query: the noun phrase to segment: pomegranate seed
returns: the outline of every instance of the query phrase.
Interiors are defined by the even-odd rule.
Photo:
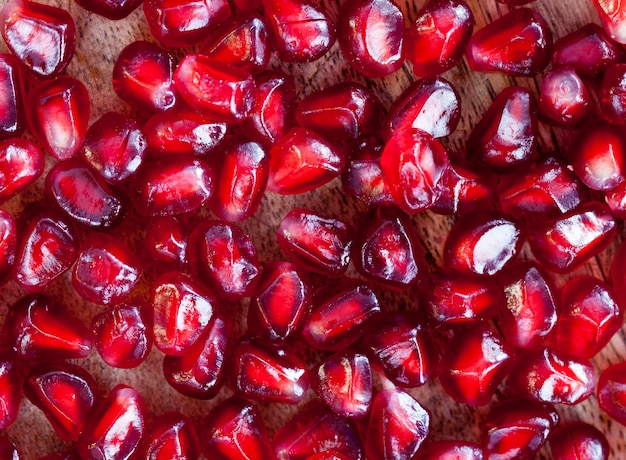
[[[273,261],[264,266],[248,308],[248,330],[255,336],[270,342],[284,342],[296,336],[300,333],[310,309],[312,300],[311,288],[304,274],[293,264],[289,262]]]
[[[239,343],[233,354],[235,391],[243,396],[266,401],[272,401],[290,404],[296,404],[302,400],[309,387],[309,378],[306,366],[295,355],[283,348],[267,347],[247,340]]]
[[[43,172],[45,164],[45,160],[44,156],[38,147],[33,143],[23,138],[10,138],[0,142],[0,189],[0,202],[6,201],[24,190],[40,176]]]
[[[496,389],[509,372],[512,366],[515,352],[513,348],[493,331],[485,325],[479,325],[458,332],[454,337],[441,357],[438,369],[438,375],[442,386],[448,395],[452,397],[456,402],[480,406],[489,403]]]
[[[211,411],[203,426],[203,453],[208,458],[228,458],[234,460],[262,460],[273,458],[271,443],[262,419],[259,413],[251,403],[239,398],[230,398],[219,405]]]
[[[4,53],[0,53],[0,91],[4,96],[0,100],[0,139],[8,137],[21,135],[25,126],[23,80],[18,59],[11,55]]]
[[[17,450],[17,448],[9,439],[4,436],[0,436],[0,457],[7,460],[19,460],[20,456]]]
[[[435,373],[437,356],[433,343],[424,325],[416,318],[407,312],[398,312],[386,317],[375,330],[370,331],[363,336],[363,345],[369,354],[383,369],[386,377],[390,379],[397,385],[404,387],[415,387],[425,384],[429,377]]]
[[[221,386],[224,372],[226,353],[231,344],[229,337],[230,326],[221,316],[215,316],[202,336],[181,356],[165,356],[163,362],[163,372],[168,383],[177,391],[186,396],[198,399],[209,399],[215,397]]]
[[[604,202],[608,205],[613,216],[617,219],[622,219],[626,218],[626,181],[621,183],[613,189],[604,193]]]
[[[366,77],[377,78],[389,75],[400,69],[403,63],[404,27],[404,15],[398,5],[391,0],[359,0],[352,2],[344,2],[340,11],[337,25],[338,31],[338,40],[343,56],[354,69]]]
[[[60,161],[69,159],[78,153],[87,133],[90,109],[90,100],[88,91],[82,82],[69,76],[62,76],[53,80],[40,82],[33,90],[30,99],[30,110],[28,114],[31,129],[48,153]]]
[[[179,269],[185,266],[187,262],[186,254],[187,236],[187,232],[180,220],[173,216],[156,216],[151,221],[145,239],[145,243],[144,250],[147,255],[147,259],[151,262],[157,262],[157,268],[165,266],[165,269]],[[146,268],[150,268],[151,264],[146,264]]]
[[[340,175],[346,161],[345,153],[317,134],[300,127],[294,127],[271,148],[270,155],[270,169],[267,187],[269,191],[285,195],[305,193],[323,185]]]
[[[76,43],[76,33],[74,21],[70,14],[63,9],[29,0],[9,0],[0,11],[0,21],[3,25],[1,31],[6,45],[28,69],[38,76],[46,78],[60,75],[67,67],[74,54]]]
[[[37,460],[82,460],[80,455],[77,450],[76,446],[72,446],[72,447],[58,451],[40,458]],[[18,458],[13,460],[19,460]]]
[[[594,0],[593,4],[600,17],[604,30],[610,37],[612,39],[619,43],[624,44],[626,43],[626,34],[624,31],[624,27],[626,24],[626,10],[620,0],[612,0],[604,1]]]
[[[551,70],[544,75],[541,86],[538,107],[539,115],[551,122],[570,127],[575,126],[585,119],[590,112],[592,102],[591,95],[584,82],[575,69],[571,67],[562,67]]]
[[[407,30],[404,51],[405,58],[412,63],[413,71],[416,75],[433,77],[440,74],[456,66],[461,59],[471,37],[475,23],[473,13],[464,0],[430,0],[421,8],[412,24]]]
[[[622,124],[626,123],[626,109],[624,106],[626,102],[626,83],[622,81],[626,75],[626,64],[618,63],[612,65],[605,71],[600,88],[600,112],[603,118],[611,123],[618,124]]]
[[[84,426],[77,443],[80,454],[84,458],[96,458],[127,459],[137,451],[145,430],[146,407],[143,397],[133,388],[121,384],[113,388],[107,397],[90,412]]]
[[[230,65],[222,63],[212,58],[198,54],[188,54],[179,63],[174,73],[173,79],[176,87],[182,98],[193,108],[213,116],[218,120],[230,123],[240,123],[247,117],[252,108],[256,87],[253,77],[246,71]]]
[[[366,216],[361,226],[356,233],[357,235],[352,248],[352,259],[355,267],[360,274],[369,280],[393,288],[402,290],[410,287],[420,277],[425,273],[426,266],[423,247],[409,219],[394,208],[372,208]]]
[[[305,459],[307,460],[349,460],[349,458],[333,450],[334,451],[324,451],[310,456]]]
[[[93,318],[92,329],[95,339],[95,346],[100,356],[107,365],[117,368],[133,368],[139,366],[146,358],[152,346],[151,320],[148,315],[147,306],[140,300],[134,300],[128,303],[116,305],[98,314]]]
[[[421,459],[426,460],[484,460],[483,452],[480,446],[471,442],[459,441],[435,441],[428,443],[424,446],[420,448],[419,454]]]
[[[264,0],[263,3],[265,20],[273,43],[273,47],[282,61],[289,62],[311,62],[317,60],[329,50],[336,38],[335,26],[323,10],[306,0]]]
[[[418,402],[402,389],[395,388],[381,391],[374,398],[365,437],[365,446],[366,452],[370,458],[385,460],[398,459],[412,459],[429,433],[430,415]]]
[[[553,40],[551,31],[545,20],[538,11],[523,7],[511,11],[481,29],[473,35],[467,47],[466,55],[470,69],[480,72],[500,72],[514,76],[533,76],[542,71],[548,64],[552,56]]]
[[[542,402],[572,405],[577,404],[587,398],[593,393],[596,382],[592,365],[588,360],[576,358],[548,349],[530,350],[519,356],[508,379],[508,386],[512,393]]]
[[[600,375],[597,387],[597,397],[600,408],[614,420],[623,425],[626,425],[626,362],[611,365],[604,369]]]
[[[238,11],[244,11],[258,9],[262,6],[263,0],[233,0],[232,2]]]
[[[615,254],[610,267],[609,281],[613,289],[613,294],[619,305],[622,306],[626,305],[626,290],[621,289],[621,286],[626,286],[626,284],[621,284],[625,281],[626,271],[622,268],[626,262],[626,244],[621,243]]]
[[[66,359],[83,358],[89,356],[92,346],[92,334],[82,323],[62,307],[43,294],[30,294],[20,299],[12,306],[4,326],[4,331],[11,349],[20,359],[34,362],[58,361]]]
[[[608,460],[610,448],[605,436],[598,429],[591,425],[583,422],[571,422],[560,427],[550,437],[549,444],[553,460]]]
[[[311,386],[320,399],[334,412],[344,417],[353,418],[360,418],[365,416],[370,408],[372,397],[372,377],[370,364],[367,356],[357,353],[344,353],[331,356],[316,366],[311,373]]]
[[[78,437],[82,430],[88,414],[98,399],[96,382],[90,374],[80,367],[70,364],[64,363],[52,365],[48,364],[39,366],[32,371],[25,382],[24,389],[27,398],[44,413],[59,438],[66,441],[75,441]]]
[[[150,303],[153,307],[153,324],[154,342],[158,349],[167,355],[176,356],[184,356],[209,328],[216,312],[217,304],[213,296],[198,285],[187,275],[181,272],[169,272],[157,278],[152,286]]]
[[[148,460],[169,460],[173,459],[188,460],[197,460],[200,456],[200,445],[195,427],[190,419],[186,416],[177,412],[167,412],[162,414],[153,421],[143,440],[141,451],[141,458]]]
[[[359,339],[370,324],[374,323],[381,313],[380,304],[374,292],[366,285],[354,280],[346,279],[336,285],[326,286],[315,295],[313,309],[304,326],[303,335],[307,343],[316,349],[335,351],[342,350]]]
[[[7,282],[10,275],[11,268],[15,262],[16,257],[17,235],[17,230],[16,223],[12,215],[7,211],[0,209],[0,286]]]
[[[15,422],[17,418],[22,397],[22,380],[18,366],[14,358],[2,353],[0,356],[0,429],[6,428]]]
[[[141,4],[141,0],[117,0],[113,1],[107,0],[77,0],[77,4],[86,10],[104,17],[111,20],[117,20],[122,19],[130,15]]]
[[[193,46],[199,43],[215,28],[231,16],[232,10],[227,0],[213,0],[209,2],[197,0],[146,0],[143,4],[143,11],[152,35],[166,47],[177,48]]]

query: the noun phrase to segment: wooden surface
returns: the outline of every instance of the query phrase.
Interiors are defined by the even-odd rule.
[[[69,0],[43,0],[48,3],[67,8],[75,19],[79,37],[76,54],[67,72],[85,82],[91,94],[91,122],[109,110],[130,111],[128,107],[113,92],[110,81],[112,66],[120,49],[136,39],[151,39],[140,8],[124,21],[112,22],[88,13]],[[231,394],[226,388],[213,401],[198,401],[181,396],[168,386],[161,375],[162,354],[154,348],[147,361],[135,370],[118,370],[107,367],[94,351],[89,359],[80,361],[95,377],[104,393],[120,382],[132,385],[145,396],[151,416],[169,410],[179,410],[190,416],[199,424],[213,406]],[[343,196],[337,180],[316,192],[293,197],[281,197],[268,193],[255,217],[241,225],[251,235],[259,251],[262,262],[284,258],[277,246],[275,231],[284,214],[293,207],[300,206],[357,224],[365,210],[363,206]],[[386,108],[415,79],[408,64],[393,75],[378,81],[366,81],[348,67],[335,44],[328,56],[315,63],[303,65],[281,65],[273,59],[272,67],[280,67],[294,75],[300,96],[335,83],[349,79],[363,82],[377,94]],[[444,142],[449,148],[462,150],[466,136],[499,91],[511,84],[526,86],[536,93],[540,79],[519,78],[513,79],[497,74],[470,74],[464,60],[458,67],[443,75],[455,85],[461,96],[463,113],[459,129]],[[489,407],[474,408],[453,403],[434,381],[410,392],[432,413],[431,431],[434,439],[461,439],[478,441],[480,421]],[[18,421],[5,432],[17,444],[24,459],[30,460],[63,446],[41,413],[24,398]],[[544,15],[557,38],[589,22],[599,22],[589,0],[573,0],[567,1],[539,0],[531,5]],[[601,428],[610,441],[614,459],[626,457],[626,428],[610,420],[599,410],[596,399],[593,395],[589,400],[575,407],[558,406],[562,420],[584,420]],[[412,217],[433,265],[440,265],[444,239],[451,222],[448,218],[425,213]],[[51,287],[49,294],[63,302],[88,324],[92,316],[103,308],[84,302],[71,292],[68,274]],[[626,355],[625,331],[620,331],[594,363],[598,373],[609,364],[621,361]],[[479,29],[509,8],[492,0],[469,0]],[[570,138],[567,133],[541,125],[539,145],[540,152],[565,150]],[[258,404],[271,431],[286,422],[298,408],[285,405]],[[586,266],[571,275],[586,273],[602,278],[607,277],[609,264],[618,242]],[[27,204],[41,197],[41,179],[29,191],[1,206],[17,214]],[[417,309],[414,296],[383,293],[383,307],[387,312],[398,307]],[[11,304],[24,293],[12,282],[0,291],[0,323]],[[424,0],[401,1],[401,6],[407,18],[412,20]],[[336,18],[339,1],[328,0],[328,12]],[[144,280],[137,294],[145,295],[150,280]],[[241,318],[244,304],[233,308],[233,314]],[[139,251],[139,238],[127,242]],[[544,447],[539,458],[549,458],[549,451]],[[309,364],[315,363],[315,356],[307,356]],[[559,277],[556,281],[560,286],[567,278]],[[313,392],[309,391],[307,401],[313,399]],[[496,399],[506,395],[498,391]],[[625,233],[620,222],[620,236]],[[524,257],[530,255],[526,247]]]

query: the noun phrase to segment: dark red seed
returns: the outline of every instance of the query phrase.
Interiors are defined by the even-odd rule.
[[[0,142],[0,202],[6,201],[24,190],[40,176],[43,172],[45,164],[45,159],[43,154],[39,148],[33,143],[23,138],[10,138]]]
[[[597,388],[597,397],[600,408],[610,417],[622,425],[626,425],[626,362],[622,362],[608,366],[602,372],[599,378]]]
[[[555,432],[551,434],[549,442],[553,460],[608,460],[609,456],[610,448],[609,444],[604,434],[595,427],[587,423],[578,421],[580,422],[571,422],[561,426]]]
[[[79,454],[76,446],[75,445],[67,449],[63,449],[48,455],[39,458],[38,460],[82,460],[80,454]],[[18,460],[17,458],[13,460]]]
[[[575,126],[585,119],[591,111],[592,105],[592,97],[585,83],[575,68],[569,67],[554,68],[545,74],[542,81],[538,103],[539,114],[550,122],[570,127]]]
[[[17,242],[17,228],[15,220],[11,214],[4,210],[0,209],[0,286],[2,286],[9,278],[12,267],[16,260]]]
[[[610,209],[613,216],[617,219],[626,219],[626,181],[621,183],[613,189],[604,193],[604,200]]]
[[[419,455],[422,460],[484,460],[482,448],[477,444],[465,441],[432,441],[420,448]]]
[[[349,457],[348,457],[333,450],[334,451],[324,451],[310,456],[305,459],[307,460],[349,460]]]
[[[22,380],[18,366],[14,358],[2,353],[0,356],[0,429],[8,428],[17,419],[23,392]]]
[[[623,81],[626,76],[626,64],[618,63],[612,65],[605,71],[600,88],[600,113],[603,118],[611,123],[623,125],[626,121],[626,82]]]
[[[604,30],[610,37],[612,39],[621,44],[626,44],[626,34],[624,30],[626,23],[626,10],[620,0],[606,0],[602,1],[598,0],[594,0],[593,4],[600,17]]]
[[[12,443],[9,439],[2,435],[0,435],[0,457],[7,460],[19,460],[20,456],[16,446]]]
[[[153,421],[142,442],[141,457],[146,460],[198,460],[200,456],[200,444],[197,433],[192,421],[186,416],[177,412],[165,412],[159,416]]]
[[[91,12],[102,16],[111,20],[117,20],[122,19],[128,16],[141,4],[142,0],[77,0],[78,5]]]
[[[147,269],[154,268],[159,269],[163,268],[168,269],[181,269],[187,262],[186,252],[187,238],[187,232],[180,220],[173,216],[157,216],[151,219],[145,238],[144,252],[147,260],[158,262],[154,264],[149,263],[145,265]]]
[[[0,102],[0,139],[8,137],[21,135],[25,127],[23,76],[22,76],[18,59],[11,55],[6,53],[0,53],[0,92],[4,95]]]

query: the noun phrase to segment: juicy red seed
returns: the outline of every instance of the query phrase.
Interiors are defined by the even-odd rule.
[[[100,117],[88,130],[82,148],[82,154],[86,162],[107,181],[114,183],[124,181],[134,174],[142,163],[147,146],[147,140],[139,126],[135,120],[124,114],[116,112],[109,112]]]
[[[14,358],[4,354],[0,355],[0,429],[8,428],[17,418],[23,393],[22,379]]]
[[[350,249],[352,245],[353,230],[351,226],[337,219],[324,217],[304,209],[294,209],[284,217],[277,231],[278,243],[282,250],[298,265],[309,271],[315,272],[327,275],[338,275],[346,271],[350,258]]]
[[[200,209],[207,203],[213,192],[214,175],[208,164],[198,159],[186,156],[174,156],[156,161],[145,162],[134,178],[130,195],[134,208],[141,216],[168,216],[182,214]]]
[[[45,182],[46,192],[59,207],[63,211],[75,221],[94,229],[102,230],[110,228],[118,223],[123,215],[125,207],[121,197],[102,179],[90,170],[81,160],[73,159],[58,163],[49,171]]]
[[[602,81],[600,89],[600,112],[603,118],[611,123],[618,124],[622,124],[626,123],[626,83],[624,79],[626,76],[626,64],[617,63],[608,68],[605,72]]]
[[[381,313],[381,309],[378,299],[373,291],[366,285],[350,280],[344,280],[340,284],[327,286],[315,295],[313,308],[304,326],[303,335],[307,343],[317,349],[336,351],[340,351],[356,341],[361,337],[368,326],[374,323]]]
[[[217,394],[221,387],[223,378],[227,351],[231,345],[230,338],[230,326],[222,317],[216,316],[201,337],[181,356],[165,356],[163,362],[163,372],[168,383],[177,391],[186,396],[198,399],[211,399]]]
[[[189,460],[197,460],[200,455],[200,444],[197,433],[192,421],[186,416],[177,412],[165,412],[159,416],[153,421],[142,442],[141,457],[147,460],[170,460],[174,459]]]
[[[202,435],[203,443],[203,453],[208,458],[227,458],[237,460],[262,460],[273,458],[272,448],[268,434],[260,414],[255,407],[248,401],[235,397],[227,400],[216,407],[210,412],[203,425]]]
[[[257,337],[270,342],[284,342],[294,337],[300,333],[309,312],[312,300],[311,287],[304,274],[298,269],[296,265],[289,262],[273,261],[264,266],[248,308],[248,331]]]
[[[150,304],[153,308],[153,324],[154,342],[157,348],[167,355],[176,356],[184,356],[210,327],[216,313],[217,303],[212,294],[207,292],[187,275],[181,272],[169,272],[156,279],[152,287]]]
[[[538,104],[539,114],[550,122],[570,127],[578,124],[590,113],[592,105],[591,95],[585,83],[574,68],[570,67],[554,68],[545,74],[542,80]]]
[[[404,56],[412,63],[413,72],[417,75],[424,76],[436,76],[456,66],[461,59],[473,32],[475,22],[473,14],[468,5],[462,0],[430,0],[421,8],[412,24],[406,31],[405,36]]]
[[[609,277],[609,281],[613,289],[613,293],[620,306],[626,306],[626,290],[622,289],[622,286],[626,286],[626,274],[626,270],[623,269],[626,263],[626,244],[621,242],[614,256],[610,268]]]
[[[345,353],[332,356],[317,365],[311,372],[311,386],[320,399],[332,410],[339,415],[350,418],[360,418],[365,416],[370,408],[372,397],[372,374],[370,364],[367,356],[360,354]]]
[[[248,116],[254,102],[254,95],[256,88],[254,79],[247,71],[199,54],[188,54],[180,62],[175,70],[173,78],[175,85],[181,96],[191,107],[209,115],[214,116],[216,120],[231,123],[240,123]]]
[[[7,460],[19,460],[20,456],[18,452],[17,448],[9,439],[2,435],[0,435],[0,457]]]
[[[307,460],[349,460],[349,458],[333,450],[334,451],[324,451],[310,456],[305,459]]]
[[[67,449],[63,449],[48,455],[39,458],[39,460],[82,460],[80,455],[75,445]],[[12,459],[15,460],[20,460],[18,459]]]
[[[165,46],[171,48],[189,47],[200,43],[213,30],[231,16],[232,10],[227,0],[215,0],[208,2],[193,0],[178,0],[173,2],[168,0],[145,0],[143,4],[143,11],[152,35]]]
[[[480,121],[473,129],[467,141],[467,153],[469,158],[482,164],[488,165],[498,171],[512,170],[523,164],[528,163],[535,153],[535,147],[537,132],[537,113],[534,99],[531,92],[524,87],[510,86],[501,92],[483,115]]]
[[[482,448],[477,444],[465,441],[432,441],[420,448],[419,455],[422,460],[484,460]]]
[[[323,185],[340,175],[347,159],[344,151],[336,147],[322,137],[301,127],[294,127],[270,149],[270,171],[267,187],[269,191],[285,195],[305,193]]]
[[[187,232],[180,220],[173,216],[158,216],[151,219],[145,238],[144,253],[150,262],[157,262],[157,264],[149,263],[145,265],[147,269],[152,268],[155,264],[157,269],[162,268],[182,268],[187,262],[186,252],[187,238]]]
[[[43,154],[39,148],[33,143],[23,138],[10,138],[0,142],[0,202],[3,202],[13,197],[25,189],[39,177],[43,172],[45,164],[45,159]]]
[[[317,133],[328,139],[347,141],[359,139],[375,134],[380,127],[380,115],[383,107],[370,90],[360,84],[353,82],[343,82],[310,94],[299,102],[296,113],[296,120],[300,126]]]
[[[567,354],[560,353],[549,349],[542,349],[538,350],[530,350],[519,356],[508,378],[508,386],[512,394],[520,395],[540,402],[573,405],[587,399],[594,391],[596,380],[592,364],[586,359],[573,358]]]
[[[16,259],[17,241],[17,228],[15,220],[11,214],[4,210],[0,209],[0,287],[9,279],[10,271]]]
[[[111,20],[117,20],[122,19],[128,16],[141,4],[142,0],[118,0],[114,1],[104,0],[77,0],[77,2],[82,8]]]
[[[306,0],[265,0],[263,3],[265,20],[272,40],[274,49],[282,61],[289,62],[311,62],[317,60],[329,50],[336,38],[335,26],[323,10]]]
[[[90,109],[90,99],[88,91],[82,82],[69,76],[62,76],[53,80],[40,82],[32,91],[28,115],[31,130],[44,147],[45,151],[60,161],[67,160],[78,153],[87,133]]]
[[[391,0],[359,0],[350,2],[344,2],[340,11],[337,25],[338,31],[338,40],[343,56],[353,68],[366,77],[375,78],[384,77],[396,71],[402,66],[404,59],[402,54],[404,42],[404,15],[398,5]]]
[[[624,30],[626,23],[626,12],[620,0],[609,0],[607,1],[593,0],[593,4],[600,17],[604,30],[610,37],[612,39],[621,44],[626,44],[626,34]]]
[[[453,339],[448,345],[439,362],[438,375],[441,384],[448,395],[458,402],[478,406],[488,404],[496,389],[507,375],[512,367],[515,350],[491,329],[484,325],[480,325],[457,332]]]
[[[600,408],[614,420],[623,425],[626,425],[626,362],[619,362],[621,363],[611,365],[604,369],[600,375],[597,387],[597,397]]]
[[[97,386],[96,382],[88,372],[81,368],[71,364],[64,363],[52,365],[48,364],[36,367],[30,374],[25,382],[24,389],[27,398],[44,413],[59,438],[66,441],[75,441],[81,433],[88,414],[98,399]]]
[[[412,459],[429,433],[430,415],[415,399],[402,389],[395,388],[381,391],[374,398],[365,437],[365,450],[370,458],[383,459]]]
[[[383,123],[381,135],[387,141],[393,137],[396,132],[412,128],[421,129],[436,138],[444,137],[454,132],[460,120],[461,114],[461,104],[459,95],[450,82],[440,77],[418,80],[406,89],[393,103]]]
[[[609,444],[604,434],[592,425],[582,422],[571,422],[558,428],[550,437],[549,444],[553,460],[608,460],[609,456],[610,448]]]
[[[416,213],[424,210],[432,206],[436,200],[439,193],[440,184],[443,179],[445,171],[449,166],[449,158],[445,147],[428,133],[419,129],[410,128],[398,131],[389,139],[383,151],[380,162],[383,173],[396,203],[404,211],[410,213]]]
[[[583,206],[542,224],[532,227],[529,231],[528,238],[533,254],[542,265],[551,270],[560,273],[566,273],[572,271],[603,250],[612,242],[617,232],[617,225],[607,206],[602,202],[589,201]]]
[[[416,233],[412,222],[404,215],[393,208],[371,208],[357,232],[352,249],[352,260],[357,271],[367,279],[395,289],[406,289],[413,285],[417,279],[425,273],[426,266],[423,246]]]
[[[295,355],[285,349],[265,346],[247,340],[239,343],[233,353],[233,376],[235,391],[243,396],[264,401],[271,401],[292,404],[296,404],[302,400],[309,387],[309,378],[307,369],[303,362]]]
[[[613,189],[604,193],[604,201],[609,207],[613,216],[618,219],[626,219],[626,180]]]
[[[481,29],[473,35],[467,47],[466,55],[470,69],[480,72],[500,72],[514,76],[533,76],[542,71],[548,64],[552,56],[553,38],[549,27],[545,20],[538,11],[528,8],[518,8],[507,13]]]
[[[23,86],[23,77],[21,73],[19,61],[12,55],[4,53],[0,53],[0,92],[4,95],[0,102],[0,139],[7,137],[21,135],[25,127],[24,99]]]
[[[37,75],[44,78],[57,76],[65,70],[73,56],[76,44],[76,33],[74,21],[70,14],[63,9],[28,0],[10,0],[0,11],[0,21],[3,25],[2,30],[2,35],[7,46],[27,68]]]
[[[49,298],[42,294],[32,294],[21,298],[12,306],[4,326],[4,331],[11,349],[20,359],[37,362],[58,361],[66,359],[83,358],[89,356],[92,346],[92,334],[82,323],[63,307],[55,303]]]
[[[252,73],[257,73],[265,69],[269,61],[270,51],[268,32],[264,21],[258,14],[253,14],[244,16],[233,16],[205,41],[200,48],[200,53],[208,56],[222,63],[229,64]]]
[[[100,356],[107,365],[117,368],[133,368],[138,366],[147,358],[152,346],[152,331],[151,322],[146,305],[140,300],[135,300],[128,303],[116,305],[94,316],[92,324],[92,329],[95,340],[95,346]]]
[[[147,413],[143,397],[134,389],[125,385],[117,385],[109,394],[106,399],[96,406],[89,414],[77,443],[80,454],[85,458],[98,458],[127,459],[137,451],[142,438],[145,432],[145,421]]]
[[[446,267],[456,270],[465,274],[486,275],[493,275],[499,272],[508,264],[515,259],[521,249],[524,239],[522,228],[516,221],[502,214],[491,212],[479,213],[461,216],[453,225],[446,240],[444,248],[444,262]]]

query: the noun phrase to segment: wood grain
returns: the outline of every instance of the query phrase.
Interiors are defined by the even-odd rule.
[[[134,113],[113,92],[110,81],[112,66],[120,50],[135,39],[151,39],[140,8],[123,21],[112,22],[88,13],[69,0],[42,0],[47,3],[66,8],[75,19],[79,37],[76,54],[67,72],[85,82],[91,94],[91,122],[110,110]],[[303,207],[356,224],[362,219],[365,207],[343,195],[338,180],[316,191],[292,197],[283,197],[268,193],[256,215],[241,226],[252,236],[263,262],[285,258],[276,245],[275,230],[285,213],[295,207]],[[89,359],[80,361],[96,378],[103,393],[118,383],[125,382],[135,387],[145,396],[152,416],[171,409],[182,411],[200,425],[211,408],[231,394],[227,387],[212,401],[197,401],[179,395],[166,384],[161,374],[162,355],[154,349],[146,362],[134,370],[118,370],[107,367],[94,351]],[[317,62],[303,65],[289,65],[273,60],[271,66],[282,69],[294,75],[300,97],[343,80],[360,81],[373,90],[386,108],[416,79],[408,64],[391,76],[376,81],[364,79],[348,66],[335,45],[329,54]],[[456,132],[443,142],[450,148],[462,151],[466,136],[497,94],[508,85],[514,84],[528,87],[536,94],[540,79],[512,78],[497,74],[478,74],[470,72],[464,61],[444,75],[459,91],[463,107],[461,122]],[[478,441],[480,423],[489,407],[476,408],[454,404],[434,381],[410,392],[432,412],[432,435],[434,439],[460,439]],[[24,398],[18,421],[5,432],[18,446],[24,460],[35,459],[65,445],[57,439],[43,415]],[[538,0],[531,5],[541,12],[548,21],[556,39],[589,22],[600,22],[589,0],[554,1]],[[584,420],[601,428],[610,441],[614,459],[626,457],[626,428],[612,421],[598,409],[597,398],[593,397],[576,407],[558,406],[562,420]],[[427,212],[412,217],[432,264],[440,266],[444,239],[452,219]],[[50,288],[49,294],[66,305],[87,324],[102,307],[86,303],[72,292],[67,274]],[[572,276],[587,273],[603,279],[607,276],[611,259],[625,232],[620,222],[620,238],[603,253],[579,270],[565,277],[554,277],[559,286]],[[564,152],[572,139],[569,132],[542,125],[540,131],[539,152]],[[623,329],[593,362],[598,373],[609,364],[622,361],[626,355],[626,337]],[[468,0],[479,28],[508,11],[508,7],[491,0]],[[285,405],[258,404],[271,431],[285,423],[298,408]],[[17,215],[28,204],[41,198],[43,180],[39,180],[32,188],[2,206]],[[413,310],[418,309],[413,293],[397,294],[381,292],[385,311],[401,308]],[[0,290],[0,324],[11,306],[24,292],[11,282]],[[401,1],[401,7],[408,19],[413,19],[425,0]],[[141,234],[133,233],[132,239],[125,232],[132,222],[114,231],[134,248],[140,250]],[[231,307],[239,335],[244,331],[246,304]],[[340,1],[326,0],[326,6],[331,16],[336,17]],[[150,280],[146,278],[136,294],[146,296]],[[301,347],[310,365],[318,358]],[[550,458],[548,449],[544,448],[538,458]],[[496,394],[496,399],[507,396],[503,391]],[[527,247],[522,256],[531,257]],[[311,391],[307,395],[307,401],[314,397]]]

